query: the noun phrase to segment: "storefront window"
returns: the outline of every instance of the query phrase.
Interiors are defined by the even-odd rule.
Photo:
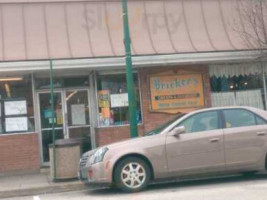
[[[0,105],[1,110],[0,114],[1,118],[0,122],[0,134],[22,133],[25,132],[32,132],[35,130],[34,121],[34,115],[32,91],[32,85],[31,76],[29,75],[27,76],[16,77],[10,78],[11,77],[5,78],[0,78],[0,101],[1,107]]]
[[[66,78],[60,77],[55,77],[53,80],[54,88],[61,88],[78,87],[88,87],[89,85],[89,80],[88,76],[83,76],[81,77],[64,77]],[[50,79],[48,78],[38,78],[36,81],[36,88],[39,89],[49,89],[50,87]]]
[[[219,106],[231,106],[235,105],[242,106],[249,106],[258,108],[265,109],[264,92],[263,85],[262,74],[247,74],[249,75],[227,76],[211,76],[210,82],[212,93],[212,106],[216,107]]]
[[[109,126],[124,125],[129,124],[128,96],[127,89],[126,78],[125,74],[117,74],[115,75],[101,75],[97,77],[98,100],[99,120],[99,126],[103,127],[104,126]],[[139,124],[142,120],[141,117],[141,112],[140,99],[138,83],[138,78],[137,74],[134,74],[134,83],[137,105],[137,113],[136,117]]]

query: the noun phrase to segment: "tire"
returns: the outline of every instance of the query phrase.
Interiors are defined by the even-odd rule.
[[[143,160],[137,157],[128,157],[130,158],[126,158],[119,162],[115,169],[114,176],[114,180],[117,187],[123,191],[129,193],[138,192],[144,189],[148,185],[151,178],[151,171],[147,163]]]
[[[249,178],[255,176],[255,173],[256,175],[257,171],[247,171],[249,172],[244,172],[241,174],[245,177]]]

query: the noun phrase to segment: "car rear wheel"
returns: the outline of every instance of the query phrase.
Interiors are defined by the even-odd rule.
[[[151,172],[149,167],[147,163],[143,160],[139,158],[135,157],[130,157],[121,161],[117,166],[115,170],[115,183],[118,188],[126,192],[136,192],[140,191],[145,188],[148,184],[150,180],[151,176]]]

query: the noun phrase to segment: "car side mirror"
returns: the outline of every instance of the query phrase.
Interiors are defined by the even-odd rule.
[[[178,137],[179,135],[185,133],[185,127],[184,126],[180,126],[175,128],[170,132],[169,131],[169,135]]]

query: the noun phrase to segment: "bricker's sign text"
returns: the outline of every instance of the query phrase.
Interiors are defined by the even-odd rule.
[[[150,76],[150,83],[151,105],[152,111],[157,111],[173,113],[181,112],[185,109],[204,107],[203,83],[201,74],[182,74],[180,75],[154,75]]]

